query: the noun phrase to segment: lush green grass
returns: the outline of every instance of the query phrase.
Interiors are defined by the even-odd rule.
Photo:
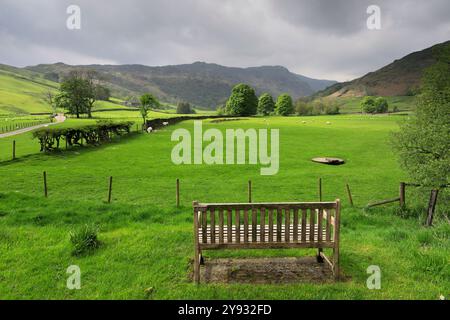
[[[389,111],[392,112],[395,106],[400,111],[409,111],[413,110],[414,106],[414,96],[394,96],[392,97],[384,97],[387,99],[389,106]],[[361,113],[361,108],[360,104],[362,97],[344,97],[342,98],[336,98],[337,103],[340,108],[340,113]]]
[[[450,292],[449,278],[450,230],[448,223],[438,218],[434,229],[426,229],[421,226],[422,217],[405,219],[394,214],[394,206],[367,211],[361,209],[370,201],[394,197],[398,192],[398,182],[405,179],[386,141],[390,131],[395,130],[401,117],[332,116],[298,118],[258,118],[217,123],[205,121],[204,128],[280,128],[280,172],[274,176],[259,176],[259,166],[245,165],[191,166],[176,166],[171,161],[171,149],[176,144],[170,141],[171,132],[178,127],[192,130],[192,120],[150,134],[136,134],[98,148],[79,148],[49,155],[37,154],[37,142],[21,136],[21,143],[35,150],[13,162],[9,161],[0,164],[0,295],[4,298],[184,298],[207,299],[228,298],[251,299],[265,298],[302,299],[383,299],[414,298],[435,299]],[[273,285],[206,284],[196,287],[188,278],[193,251],[191,202],[246,201],[246,180],[253,180],[253,201],[309,201],[317,199],[317,177],[323,177],[324,200],[343,199],[342,228],[342,267],[346,280],[341,283]],[[88,223],[100,224],[100,248],[90,255],[74,256],[68,233]],[[313,251],[248,251],[206,253],[207,257],[283,256],[312,255]],[[79,265],[82,273],[82,290],[66,289],[66,268],[73,264]],[[382,290],[366,289],[366,270],[369,265],[379,265],[382,271]],[[344,166],[326,166],[310,162],[313,156],[338,156],[348,161]],[[182,207],[175,209],[175,178],[180,178]],[[114,177],[112,205],[105,204],[109,175]],[[346,200],[345,185],[348,181],[352,189],[356,208],[351,208]],[[48,173],[49,199],[43,198],[42,173],[45,169]],[[4,143],[0,139],[0,159],[4,159]],[[414,202],[413,195],[408,193],[408,203]],[[151,294],[145,294],[144,289],[154,288]]]

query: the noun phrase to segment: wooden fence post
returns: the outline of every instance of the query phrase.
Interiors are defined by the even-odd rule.
[[[399,193],[400,202],[399,200],[400,207],[404,207],[405,205],[406,198],[405,197],[406,193],[405,192],[405,188],[406,184],[404,182],[400,182]]]
[[[432,226],[433,218],[437,201],[439,190],[435,189],[434,188],[431,192],[430,197],[428,208],[428,213],[426,221],[426,226]]]
[[[108,199],[108,203],[111,203],[112,189],[112,182],[113,178],[111,175],[109,179],[109,184]]]
[[[16,142],[17,141],[13,140],[12,156],[12,159],[15,160],[16,158]]]
[[[48,195],[47,179],[47,175],[45,170],[43,173],[44,190],[44,195],[47,199]]]
[[[252,183],[250,179],[248,182],[248,202],[251,203],[252,201]]]
[[[322,202],[322,178],[321,179],[320,177],[318,182],[319,184],[318,188],[319,186],[319,201]]]
[[[352,196],[350,188],[348,184],[346,184],[347,194],[348,192],[349,201],[352,207],[354,205],[353,202]]]
[[[177,178],[176,181],[176,206],[179,207],[180,205],[180,191],[179,186],[180,188],[179,178]]]

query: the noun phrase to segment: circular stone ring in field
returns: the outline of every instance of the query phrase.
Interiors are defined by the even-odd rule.
[[[326,164],[331,165],[341,165],[345,163],[345,162],[343,159],[327,157],[319,157],[317,158],[313,158],[312,161],[314,162]]]

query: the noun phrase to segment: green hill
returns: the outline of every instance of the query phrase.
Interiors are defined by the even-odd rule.
[[[59,87],[59,83],[47,79],[41,74],[27,70],[4,65],[0,65],[0,116],[24,115],[40,113],[51,113],[52,110],[49,104],[45,101],[44,96],[46,92],[50,91],[55,93]],[[93,110],[118,109],[126,108],[120,104],[121,101],[113,98],[111,101],[97,101]]]
[[[53,92],[57,89],[58,85],[57,83],[44,79],[41,75],[29,71],[2,65],[0,65],[0,115],[40,113],[46,113],[51,112],[51,107],[44,101],[44,94],[49,90]]]
[[[446,47],[450,46],[450,41],[438,44],[418,52],[414,52],[400,59],[394,61],[390,64],[378,70],[369,73],[360,78],[347,82],[337,83],[323,90],[316,93],[313,97],[331,97],[335,98],[342,97],[359,97],[367,95],[386,96],[407,96],[412,94],[420,87],[423,71],[435,62],[434,51]]]

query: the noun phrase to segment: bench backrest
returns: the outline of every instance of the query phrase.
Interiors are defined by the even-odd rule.
[[[331,244],[338,241],[339,233],[339,223],[340,201],[330,202],[296,202],[274,203],[199,203],[194,201],[193,205],[194,211],[194,227],[196,238],[200,244],[229,244],[252,243],[315,243]]]

